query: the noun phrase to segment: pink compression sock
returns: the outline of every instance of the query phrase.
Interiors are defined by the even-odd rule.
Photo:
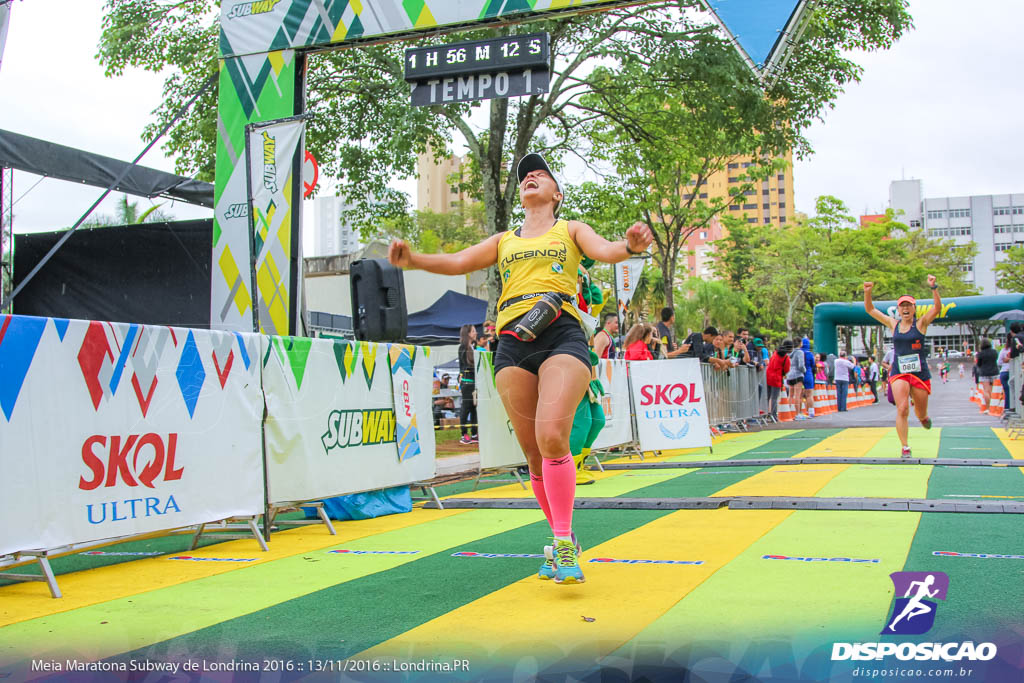
[[[532,489],[549,524],[549,526],[553,526],[551,510],[545,490],[544,479],[540,476],[534,475],[531,471],[530,476],[530,481]]]
[[[571,454],[560,458],[551,459],[543,458],[543,484],[549,506],[553,532],[556,537],[567,537],[571,535],[573,507],[575,495],[576,475],[575,465]]]

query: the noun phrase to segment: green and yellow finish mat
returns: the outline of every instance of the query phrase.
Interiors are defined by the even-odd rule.
[[[0,581],[0,680],[263,681],[846,681],[858,679],[1024,681],[1024,514],[998,513],[741,509],[582,509],[575,512],[574,528],[585,550],[579,560],[587,581],[565,586],[536,578],[551,533],[539,509],[425,509],[417,506],[411,513],[336,524],[337,536],[320,524],[274,532],[265,554],[252,539],[211,542],[191,552],[187,534],[130,541],[52,560],[64,598],[52,599],[44,583]],[[1024,468],[1001,466],[886,465],[826,463],[606,471],[578,496],[651,499],[717,496],[841,497],[1024,502]],[[716,441],[713,454],[669,454],[649,461],[891,457],[899,448],[894,429],[863,428],[840,430],[791,430],[732,435]],[[911,429],[915,458],[1024,459],[1024,441],[1010,440],[1000,428]],[[456,486],[439,493],[472,498],[530,498],[517,483],[493,482],[473,492]]]

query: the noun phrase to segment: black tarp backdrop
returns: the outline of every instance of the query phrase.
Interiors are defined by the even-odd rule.
[[[79,229],[26,286],[14,301],[14,313],[22,315],[205,328],[210,328],[210,272],[212,257],[212,219]],[[62,232],[15,234],[14,284],[19,283],[61,236]]]

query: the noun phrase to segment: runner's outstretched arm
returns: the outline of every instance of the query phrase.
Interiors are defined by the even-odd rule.
[[[649,228],[641,222],[636,222],[627,230],[625,239],[615,242],[611,242],[597,234],[590,225],[577,221],[569,221],[569,233],[585,255],[596,260],[612,264],[626,260],[645,251],[653,241],[653,237]]]
[[[918,320],[918,327],[921,332],[925,333],[927,328],[941,312],[942,304],[941,297],[938,290],[935,275],[928,275],[928,284],[933,292],[933,306]]]
[[[465,274],[491,266],[497,262],[498,244],[502,236],[500,233],[491,236],[482,242],[452,254],[425,254],[414,252],[405,241],[396,239],[389,245],[388,259],[391,264],[403,268],[414,268],[445,275],[458,275]]]
[[[873,282],[863,282],[864,294],[864,307],[869,316],[890,329],[894,328],[896,324],[896,320],[876,309],[873,304],[872,297]]]

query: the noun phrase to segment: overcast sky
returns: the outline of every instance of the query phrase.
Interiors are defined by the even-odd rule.
[[[911,0],[910,7],[917,27],[890,51],[854,57],[865,67],[862,83],[849,86],[833,110],[807,133],[816,152],[809,160],[797,161],[794,173],[797,210],[812,213],[816,195],[833,194],[845,201],[853,214],[881,212],[887,204],[889,181],[903,177],[923,179],[926,196],[935,196],[1024,192],[1021,164],[1024,148],[1020,122],[1024,117],[1024,88],[1020,87],[1024,50],[1024,4],[1019,0],[987,0],[970,3],[951,0]],[[130,161],[144,146],[140,136],[161,98],[162,75],[139,71],[108,79],[95,59],[101,26],[102,0],[14,0],[7,46],[0,67],[0,128]],[[15,205],[15,230],[21,232],[71,225],[102,191],[47,178]],[[177,218],[207,217],[210,211],[180,203],[163,206]],[[173,162],[155,148],[142,161],[142,165],[173,171]],[[14,195],[17,199],[36,182],[37,177],[15,173]],[[151,203],[143,198],[129,198],[147,207]],[[109,200],[100,211],[113,213]]]

